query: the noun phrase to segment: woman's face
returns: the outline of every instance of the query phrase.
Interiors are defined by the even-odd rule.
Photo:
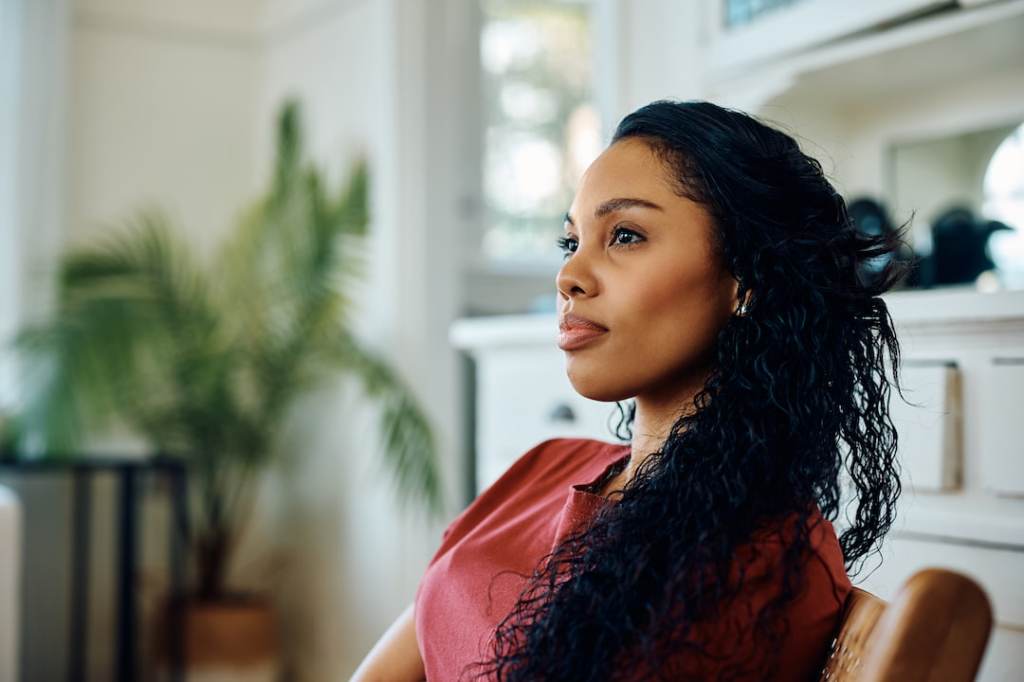
[[[712,361],[712,345],[718,332],[735,310],[737,282],[718,262],[712,252],[712,218],[700,204],[674,194],[667,170],[642,139],[627,138],[610,146],[591,164],[583,176],[564,225],[567,256],[556,277],[560,319],[569,312],[590,319],[608,330],[575,348],[564,348],[568,376],[576,391],[590,399],[609,402],[644,396],[670,401],[684,391],[699,388]],[[560,348],[569,340],[563,335],[559,342]]]

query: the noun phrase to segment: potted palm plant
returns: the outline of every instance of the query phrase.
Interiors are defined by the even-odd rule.
[[[106,242],[68,252],[61,261],[56,312],[46,323],[22,330],[15,340],[26,366],[25,399],[17,421],[18,439],[53,457],[75,452],[88,432],[117,418],[142,435],[157,454],[183,458],[191,480],[190,528],[195,571],[186,612],[188,664],[230,655],[239,637],[247,638],[238,655],[244,658],[256,639],[273,646],[272,610],[266,600],[237,592],[226,583],[227,570],[240,528],[256,494],[255,476],[281,452],[274,442],[293,400],[319,383],[347,372],[357,377],[368,396],[380,403],[383,451],[397,480],[401,505],[418,498],[434,516],[443,513],[432,428],[413,395],[384,359],[359,342],[348,327],[351,305],[345,286],[362,274],[361,244],[369,223],[367,162],[356,161],[343,188],[328,192],[320,170],[303,160],[298,104],[289,101],[279,115],[275,168],[268,192],[246,210],[211,262],[203,264],[160,212],[146,211]],[[204,643],[218,642],[219,651],[201,651]]]

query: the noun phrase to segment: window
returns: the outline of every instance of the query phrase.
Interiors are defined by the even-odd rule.
[[[583,171],[601,151],[601,124],[592,96],[591,22],[589,4],[581,1],[539,2],[523,0],[481,0],[480,62],[482,71],[483,161],[484,220],[481,255],[492,264],[524,263],[556,265],[562,261],[554,240],[562,232],[561,217],[569,207]]]
[[[763,16],[780,8],[796,4],[804,0],[723,0],[723,18],[725,26],[730,28],[750,23]]]
[[[1024,123],[1015,129],[998,147],[992,157],[984,174],[982,214],[987,218],[1004,223],[1012,229],[993,232],[988,245],[991,259],[995,262],[1005,287],[1015,289],[1024,288],[1024,187]]]

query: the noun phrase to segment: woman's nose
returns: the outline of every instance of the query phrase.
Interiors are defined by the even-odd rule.
[[[589,265],[579,254],[579,247],[577,251],[572,253],[569,258],[558,271],[555,280],[557,290],[568,299],[577,295],[593,293],[594,287],[594,278]]]

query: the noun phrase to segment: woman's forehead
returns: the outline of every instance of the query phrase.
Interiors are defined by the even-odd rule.
[[[612,144],[591,164],[583,175],[569,214],[573,219],[594,217],[603,205],[621,198],[637,199],[661,207],[663,211],[669,211],[688,201],[675,193],[668,169],[645,142],[637,138],[628,138]]]
[[[639,138],[629,138],[619,141],[606,148],[588,168],[583,177],[629,174],[632,178],[638,175],[653,180],[665,171],[663,165],[649,145]]]

